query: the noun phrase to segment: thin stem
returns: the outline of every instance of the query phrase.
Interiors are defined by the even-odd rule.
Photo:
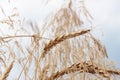
[[[20,35],[16,36],[12,36],[2,37],[2,39],[12,38],[23,37],[33,37],[33,35]]]
[[[19,35],[17,36],[12,36],[2,37],[3,41],[5,39],[12,38],[25,37],[36,37],[33,35]],[[42,37],[38,37],[38,38],[50,40],[50,39]]]

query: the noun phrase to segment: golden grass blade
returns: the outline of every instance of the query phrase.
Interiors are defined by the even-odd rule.
[[[14,61],[12,61],[8,68],[7,67],[3,74],[0,78],[0,80],[6,80],[9,75],[10,72],[13,66]]]
[[[0,7],[3,14],[6,16],[6,14],[3,8],[1,7]]]

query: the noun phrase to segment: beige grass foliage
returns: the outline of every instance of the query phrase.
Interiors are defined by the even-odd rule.
[[[13,76],[14,79],[21,80],[67,80],[96,80],[101,79],[112,80],[119,79],[120,74],[119,70],[115,68],[113,64],[110,64],[109,57],[107,54],[106,48],[105,47],[98,39],[93,36],[92,31],[95,30],[91,27],[92,17],[85,7],[84,2],[85,1],[81,1],[77,3],[80,5],[76,5],[74,0],[70,0],[65,0],[65,3],[61,7],[61,8],[57,10],[52,14],[46,18],[44,24],[41,26],[39,26],[35,23],[31,21],[28,22],[23,19],[21,19],[19,15],[16,14],[18,13],[12,13],[11,15],[7,15],[2,6],[1,10],[1,14],[5,15],[4,19],[1,19],[0,22],[3,25],[7,25],[8,31],[13,31],[13,35],[9,35],[6,33],[0,28],[0,62],[0,68],[6,70],[4,71],[0,70],[0,80],[5,80],[9,77],[10,73],[17,66],[13,65],[13,63],[14,63],[18,64],[21,68],[19,73],[14,73],[18,75],[17,76]],[[11,63],[10,62],[11,60],[15,60]],[[11,64],[8,67],[7,63]],[[66,3],[66,1],[68,1],[68,3]],[[15,7],[12,9],[16,9]],[[83,25],[88,25],[86,26]],[[39,28],[42,27],[41,29]]]

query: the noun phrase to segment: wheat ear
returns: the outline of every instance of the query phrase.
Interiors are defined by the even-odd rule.
[[[90,29],[85,29],[87,30],[82,30],[78,32],[71,33],[66,35],[63,35],[54,39],[55,40],[51,40],[46,46],[45,44],[44,50],[42,54],[42,58],[45,57],[46,53],[47,55],[47,51],[48,51],[54,46],[55,46],[61,42],[65,41],[65,40],[79,36],[87,33],[90,32]]]
[[[47,79],[45,80],[54,80],[66,74],[78,72],[82,73],[85,72],[92,74],[97,74],[102,75],[107,78],[109,78],[109,74],[113,74],[120,75],[120,71],[116,70],[112,70],[108,69],[104,70],[105,69],[98,67],[100,66],[95,66],[85,62],[82,63],[74,64],[71,66],[63,70],[59,71],[58,71],[54,74],[53,74]]]

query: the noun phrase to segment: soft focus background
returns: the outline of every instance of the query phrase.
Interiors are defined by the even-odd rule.
[[[106,47],[107,49],[108,55],[110,60],[113,60],[118,67],[119,69],[120,67],[120,35],[119,37],[120,31],[120,0],[85,0],[85,4],[87,8],[93,17],[93,27],[95,27],[95,29],[93,29],[95,34],[102,42]],[[9,6],[16,6],[18,9],[18,11],[22,17],[25,17],[25,19],[29,19],[33,21],[36,21],[40,26],[42,23],[42,22],[45,18],[47,16],[53,11],[57,8],[62,4],[62,0],[50,0],[50,2],[47,2],[47,0],[9,0],[11,1],[11,5]],[[0,6],[2,6],[6,9],[6,13],[10,7],[8,7],[8,2],[7,4],[6,0],[0,0]]]
[[[100,28],[103,34],[101,35],[103,35],[101,39],[104,45],[106,46],[108,54],[110,59],[116,62],[116,64],[118,67],[119,69],[120,67],[120,35],[119,37],[120,33],[120,8],[119,10],[120,5],[118,4],[120,4],[120,0],[86,0],[86,5],[89,10],[94,18],[94,23],[96,26],[96,27]],[[101,34],[100,31],[99,34]]]

